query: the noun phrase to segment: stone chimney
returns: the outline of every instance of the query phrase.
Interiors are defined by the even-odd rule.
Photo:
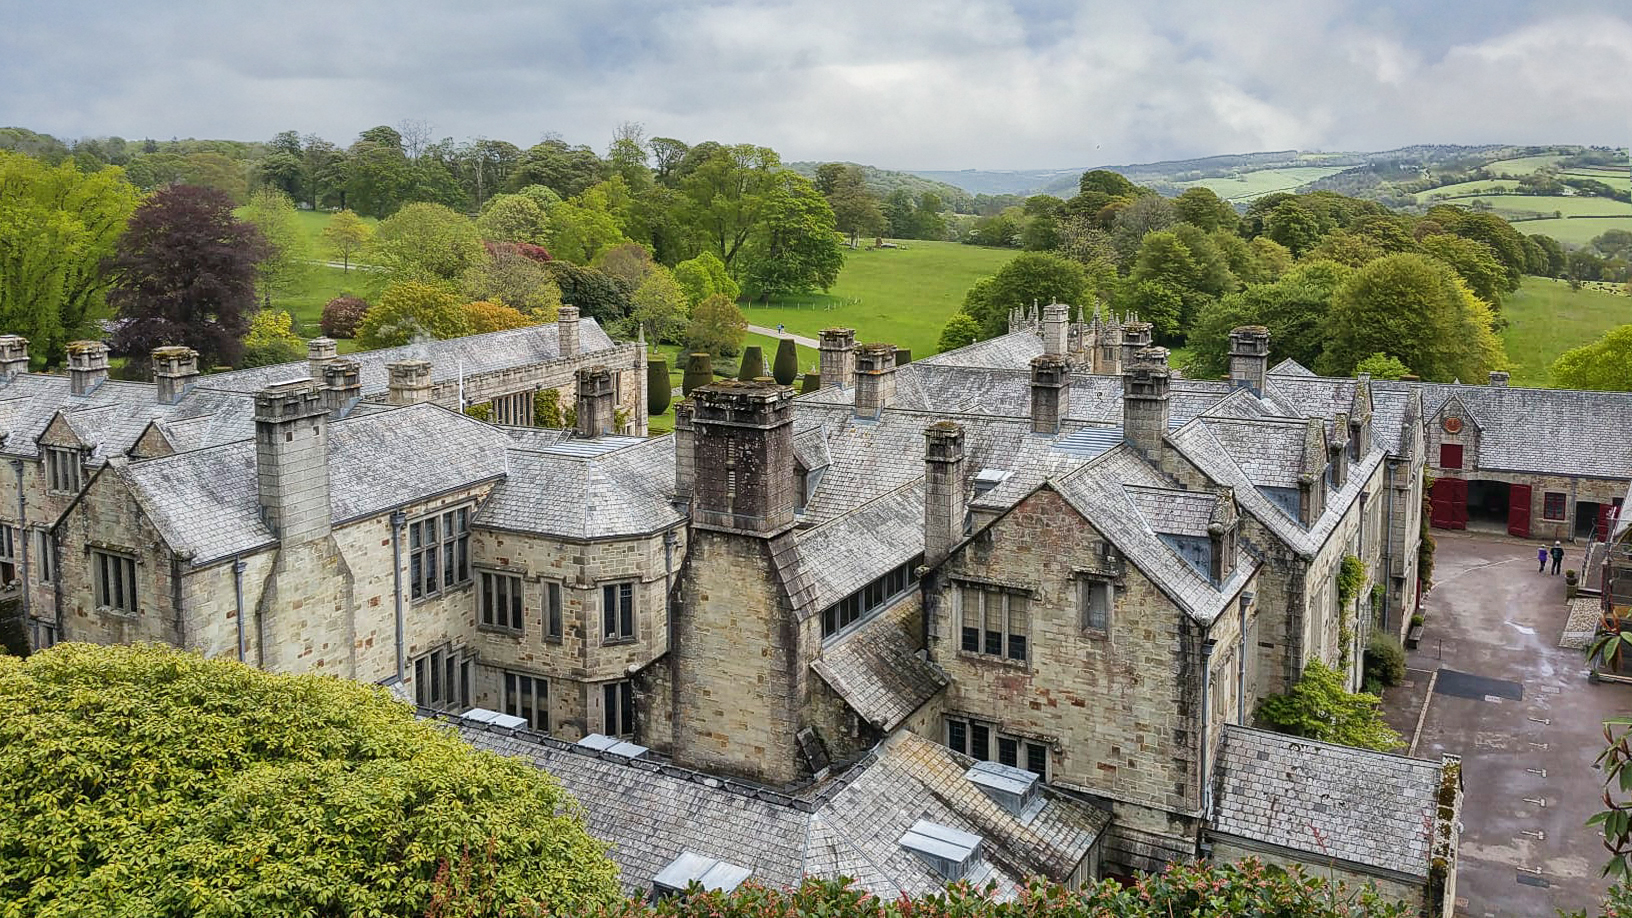
[[[842,388],[849,384],[854,372],[854,329],[833,327],[821,330],[819,342],[821,388],[837,387]]]
[[[684,399],[674,405],[675,487],[675,499],[689,501],[694,491],[696,471],[693,419],[694,403],[689,399]]]
[[[331,361],[337,357],[337,341],[327,337],[319,337],[308,341],[308,361],[311,378],[320,381],[324,379],[323,368]]]
[[[72,395],[86,395],[102,383],[108,375],[109,363],[109,351],[106,345],[95,341],[75,341],[67,346],[68,363]]]
[[[576,395],[575,408],[577,437],[592,438],[615,433],[615,395],[611,370],[602,365],[576,370]]]
[[[433,386],[431,376],[432,369],[429,361],[419,360],[409,360],[387,363],[388,379],[388,404],[402,406],[430,402],[433,394]]]
[[[1042,335],[1045,356],[1064,356],[1068,353],[1067,342],[1069,319],[1069,308],[1066,304],[1051,303],[1043,308]]]
[[[1299,511],[1300,521],[1307,529],[1323,514],[1326,495],[1326,469],[1328,456],[1325,446],[1325,425],[1321,418],[1311,417],[1306,419],[1301,472],[1299,479]]]
[[[28,339],[17,335],[0,335],[0,372],[7,381],[29,370]]]
[[[262,517],[285,544],[297,544],[329,535],[331,525],[329,472],[327,462],[327,408],[314,380],[296,379],[270,385],[255,395],[257,490]]]
[[[561,306],[557,314],[558,348],[560,357],[570,357],[579,355],[579,309],[575,306]]]
[[[154,349],[151,353],[157,400],[160,404],[173,405],[179,401],[189,386],[197,380],[199,373],[197,362],[198,354],[194,349],[183,346],[167,346]]]
[[[362,391],[360,376],[360,364],[352,360],[341,360],[337,359],[323,367],[322,384],[326,407],[332,417],[339,418],[347,409],[361,399]]]
[[[1134,362],[1137,352],[1152,345],[1152,327],[1150,323],[1129,320],[1121,329],[1121,365],[1124,375]]]
[[[1059,433],[1061,423],[1068,414],[1070,379],[1070,365],[1067,356],[1046,354],[1031,360],[1031,416],[1033,433],[1054,435]]]
[[[895,387],[895,349],[892,344],[864,344],[855,349],[855,385],[854,408],[857,417],[876,419],[893,398]]]
[[[1506,371],[1490,371],[1488,375],[1488,380],[1489,386],[1497,388],[1507,388],[1509,385],[1510,374]]]
[[[694,390],[693,437],[696,479],[691,518],[695,526],[759,536],[775,535],[793,525],[795,509],[795,479],[792,440],[792,390],[765,378],[750,381],[721,381]]]
[[[1232,388],[1247,388],[1255,395],[1262,395],[1267,371],[1270,337],[1267,328],[1260,326],[1241,326],[1232,330],[1229,335],[1229,371]]]
[[[925,470],[924,565],[934,568],[948,557],[952,548],[964,536],[965,506],[965,437],[963,428],[954,422],[942,420],[931,424],[925,429]]]
[[[1125,442],[1137,449],[1148,459],[1159,466],[1162,461],[1169,418],[1169,386],[1171,374],[1168,364],[1168,349],[1161,347],[1149,347],[1137,350],[1123,367],[1123,422]]]

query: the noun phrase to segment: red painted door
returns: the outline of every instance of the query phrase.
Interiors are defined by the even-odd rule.
[[[1451,523],[1449,528],[1457,530],[1465,530],[1468,517],[1467,504],[1468,482],[1460,479],[1451,479],[1450,508],[1452,515]]]
[[[1467,516],[1466,507],[1467,483],[1461,480],[1450,478],[1438,478],[1434,483],[1431,494],[1431,525],[1437,528],[1450,529],[1465,529]]]
[[[1600,504],[1594,537],[1601,541],[1607,541],[1611,533],[1611,523],[1614,507],[1610,504]]]
[[[1530,532],[1532,487],[1528,485],[1512,484],[1510,488],[1508,522],[1508,532],[1512,535],[1523,538],[1529,538]]]

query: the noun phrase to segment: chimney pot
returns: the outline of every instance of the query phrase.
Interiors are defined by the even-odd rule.
[[[28,371],[29,366],[28,339],[18,335],[0,335],[0,374],[8,380]]]
[[[431,401],[433,396],[432,369],[430,362],[422,360],[395,361],[387,364],[388,378],[388,402],[393,405],[412,405]]]
[[[959,424],[942,420],[925,427],[925,477],[924,564],[932,568],[945,560],[964,533],[965,501],[964,468],[966,456],[964,430]]]
[[[1067,337],[1069,317],[1069,308],[1066,304],[1051,303],[1043,308],[1042,334],[1045,356],[1064,356],[1067,352]]]
[[[1488,382],[1491,387],[1502,388],[1507,388],[1509,385],[1510,374],[1506,371],[1490,371],[1488,375]]]
[[[309,340],[308,345],[308,364],[312,378],[319,381],[323,379],[323,367],[337,356],[337,342],[333,339],[326,337],[319,337]]]
[[[792,390],[768,378],[749,381],[728,380],[696,388],[691,396],[695,483],[692,510],[693,524],[704,528],[723,529],[764,538],[784,531],[793,524],[795,508],[795,479],[792,440]]]
[[[558,344],[559,357],[575,357],[580,353],[579,330],[580,312],[577,306],[566,305],[559,308],[557,316]]]
[[[77,341],[70,343],[67,347],[71,392],[75,395],[86,395],[102,383],[108,375],[109,363],[109,349],[103,343],[95,341]]]
[[[576,432],[579,437],[592,438],[615,433],[615,393],[611,371],[603,365],[576,370]]]
[[[1123,424],[1125,441],[1142,452],[1146,457],[1160,466],[1163,455],[1169,419],[1169,387],[1171,372],[1168,366],[1168,349],[1161,347],[1148,347],[1134,351],[1123,369]]]
[[[1045,354],[1031,360],[1031,416],[1033,433],[1053,435],[1059,432],[1061,423],[1068,414],[1070,367],[1068,358],[1062,355]]]
[[[876,419],[893,398],[895,386],[895,347],[890,344],[875,343],[861,345],[855,349],[855,413],[857,417]]]
[[[820,363],[820,388],[838,387],[842,388],[849,384],[854,371],[855,330],[848,328],[832,327],[820,331],[819,345]]]
[[[1229,337],[1230,380],[1233,388],[1247,388],[1255,395],[1262,395],[1267,371],[1270,337],[1268,329],[1263,326],[1240,326],[1231,331]]]
[[[157,399],[160,404],[173,405],[179,401],[187,389],[199,376],[197,361],[198,355],[194,349],[183,346],[168,346],[156,348],[151,352]]]

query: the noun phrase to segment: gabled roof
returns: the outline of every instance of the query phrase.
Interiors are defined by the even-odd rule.
[[[950,351],[916,360],[911,365],[920,364],[955,367],[988,367],[1005,369],[1028,366],[1030,360],[1042,354],[1044,350],[1042,339],[1038,334],[1028,331],[1015,331]]]
[[[901,601],[824,646],[812,668],[862,719],[889,733],[950,682],[949,678],[937,665],[918,653],[907,630],[916,620],[914,602]]]
[[[977,886],[995,882],[1000,899],[1014,898],[1033,874],[1066,880],[1109,824],[1109,814],[1044,788],[1041,811],[1025,820],[1011,816],[963,776],[973,760],[907,731],[896,732],[851,769],[795,797],[743,782],[729,781],[648,759],[632,760],[574,746],[537,735],[460,721],[459,733],[478,748],[525,759],[553,774],[583,806],[588,832],[609,843],[626,891],[648,891],[652,879],[685,850],[749,868],[755,881],[771,886],[794,887],[805,877],[851,877],[859,887],[885,898],[938,892],[947,881],[898,842],[920,818],[983,837],[984,843],[966,878]]]
[[[133,444],[150,419],[170,414],[172,407],[158,404],[154,386],[108,379],[84,395],[73,395],[69,376],[22,373],[8,381],[0,380],[0,433],[5,434],[0,453],[32,459],[39,456],[38,438],[59,413],[74,431],[76,437],[91,450],[90,460],[93,464],[121,454]]]
[[[925,498],[921,479],[879,497],[846,514],[815,527],[797,532],[798,558],[813,588],[809,610],[798,610],[808,615],[819,612],[872,582],[886,572],[922,554]]]
[[[512,448],[505,480],[495,488],[474,519],[475,526],[550,536],[572,540],[590,540],[642,535],[679,525],[685,521],[669,500],[675,484],[673,436],[642,440],[629,438],[565,439],[547,445],[552,432],[539,432],[533,448]],[[578,447],[611,447],[601,452]],[[506,431],[507,436],[520,439],[521,434]]]
[[[432,405],[418,405],[331,424],[328,429],[331,512],[336,524],[380,514],[401,506],[498,477],[505,472],[507,437],[488,425]],[[262,521],[257,492],[255,444],[251,439],[123,465],[110,470],[125,482],[172,550],[192,556],[195,567],[274,544],[273,531]]]
[[[1433,846],[1440,821],[1439,798],[1444,781],[1458,779],[1446,773],[1445,764],[1327,743],[1234,725],[1225,725],[1215,773],[1217,788],[1211,831],[1297,851],[1311,865],[1333,860],[1424,879],[1429,876]]]

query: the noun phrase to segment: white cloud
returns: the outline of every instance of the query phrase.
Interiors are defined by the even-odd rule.
[[[790,159],[847,159],[915,169],[1064,167],[1282,148],[1371,149],[1422,142],[1619,142],[1632,95],[1632,19],[1610,0],[1574,3],[1567,15],[1504,4],[1437,4],[1430,30],[1420,7],[1381,7],[1373,0],[1266,0],[1262,2],[1058,3],[939,0],[909,4],[857,0],[548,4],[335,3],[298,0],[272,7],[180,0],[115,18],[89,2],[33,5],[0,15],[0,95],[0,121],[55,133],[264,138],[283,128],[315,131],[343,144],[370,125],[424,117],[443,135],[503,137],[525,146],[548,131],[601,148],[621,120],[643,120],[652,134],[770,145]]]

